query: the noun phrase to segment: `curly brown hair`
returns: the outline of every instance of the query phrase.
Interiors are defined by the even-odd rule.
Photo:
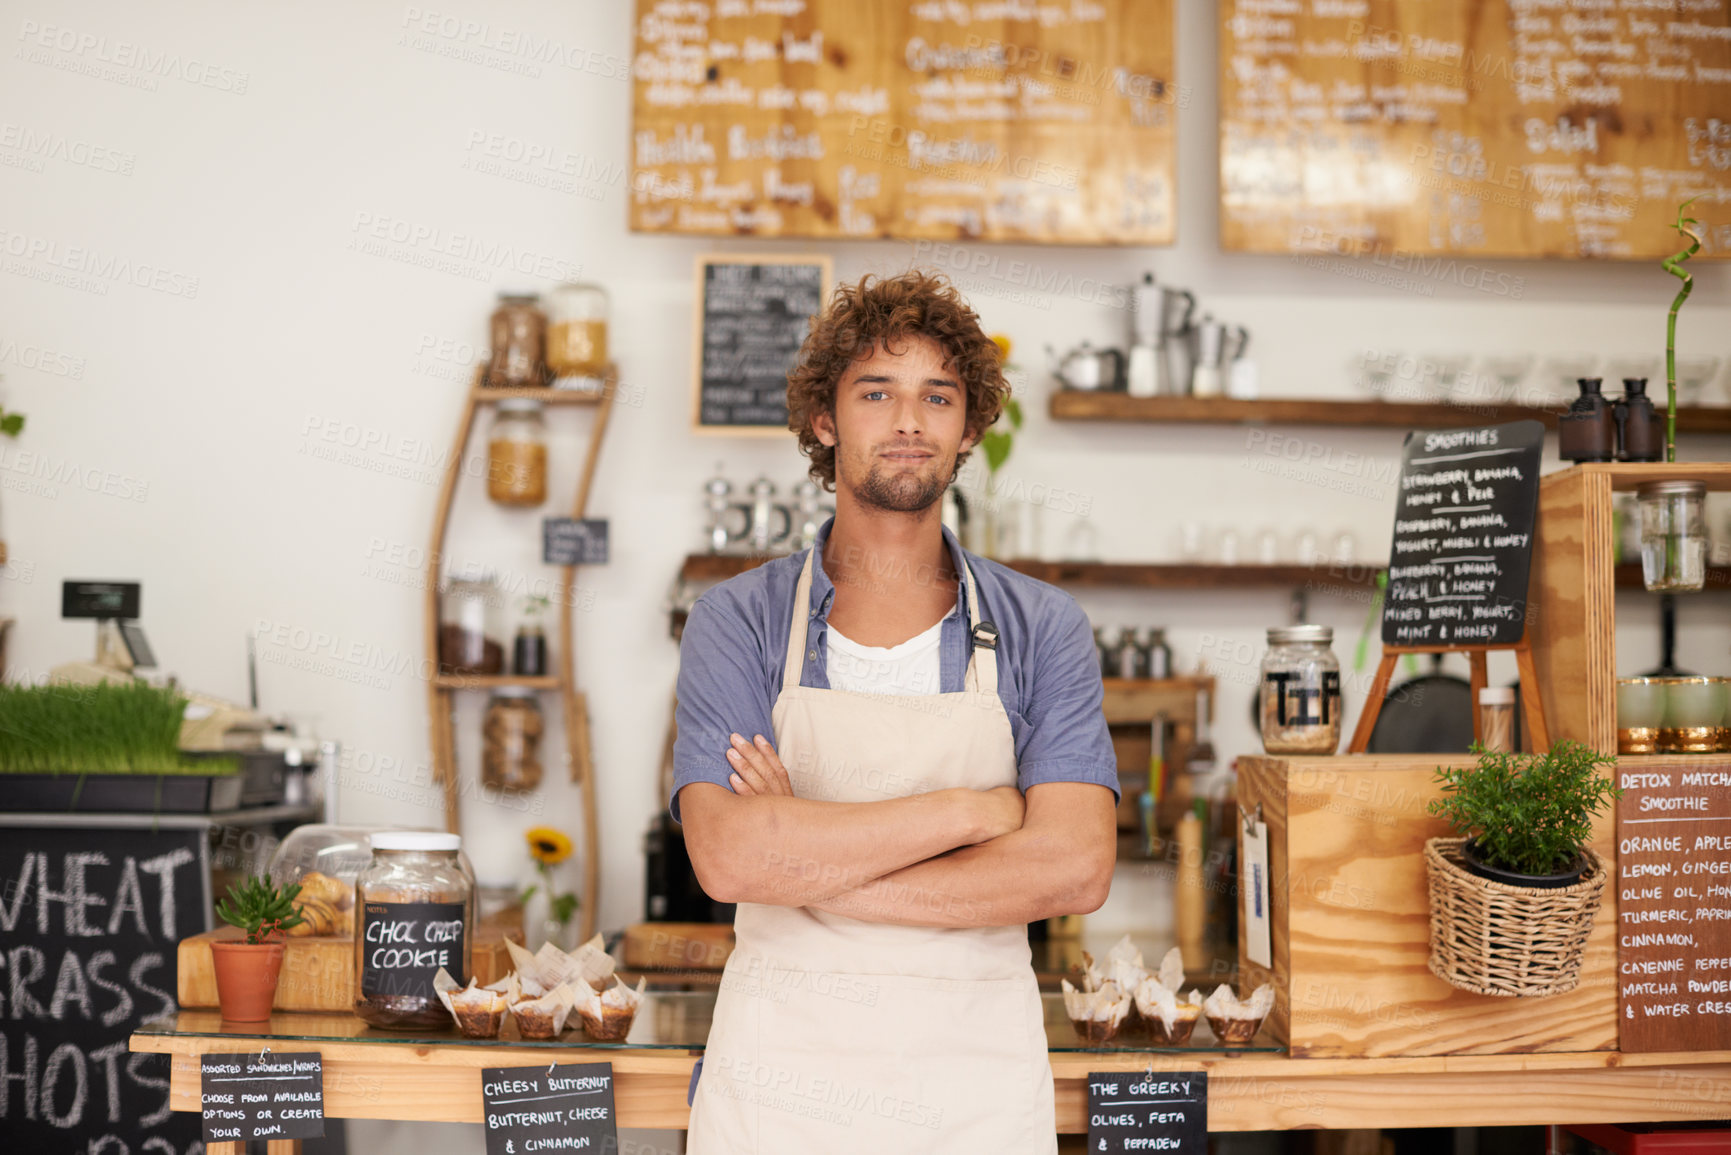
[[[812,416],[822,412],[834,417],[836,388],[851,363],[898,339],[922,336],[932,339],[944,350],[949,368],[961,378],[966,400],[966,430],[976,438],[995,422],[1009,397],[999,347],[982,332],[978,316],[945,277],[916,269],[890,278],[862,277],[857,284],[838,286],[825,310],[814,318],[796,367],[789,373],[787,397],[790,430],[798,435],[799,449],[811,459],[809,474],[829,492],[835,489],[835,448],[821,443],[812,426]],[[958,472],[971,449],[957,455]]]

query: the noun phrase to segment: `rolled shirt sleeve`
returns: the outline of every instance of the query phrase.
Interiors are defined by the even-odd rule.
[[[682,633],[678,679],[671,816],[680,822],[679,790],[693,782],[712,782],[729,789],[730,767],[725,756],[731,733],[737,732],[749,738],[760,733],[773,740],[772,697],[767,675],[761,622],[755,622],[718,587],[701,597],[690,611]]]
[[[1058,591],[1052,618],[1039,630],[1027,666],[1030,684],[1025,698],[1024,725],[1017,751],[1019,788],[1025,791],[1034,784],[1059,781],[1092,782],[1112,789],[1116,803],[1121,797],[1116,758],[1103,711],[1103,684],[1090,621],[1074,599]]]

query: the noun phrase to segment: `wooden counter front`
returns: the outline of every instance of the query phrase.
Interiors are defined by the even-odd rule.
[[[1715,1119],[1731,1114],[1731,1052],[1631,1056],[1610,1052],[1385,1059],[1295,1059],[1282,1055],[1189,1055],[1053,1051],[1058,1132],[1086,1132],[1086,1076],[1093,1071],[1207,1070],[1210,1131],[1483,1126]],[[481,1068],[545,1063],[554,1054],[561,1063],[608,1062],[614,1069],[618,1122],[621,1127],[685,1129],[690,1119],[685,1094],[700,1049],[574,1046],[557,1048],[317,1040],[318,1021],[334,1016],[282,1015],[273,1020],[283,1049],[316,1050],[322,1053],[327,1117],[475,1123],[482,1119]],[[257,1051],[258,1038],[139,1033],[131,1039],[131,1050],[172,1055],[170,1107],[191,1112],[199,1108],[200,1054]],[[216,1026],[212,1012],[182,1012],[186,1026]]]

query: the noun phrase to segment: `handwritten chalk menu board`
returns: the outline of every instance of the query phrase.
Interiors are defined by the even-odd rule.
[[[698,430],[775,432],[787,430],[786,377],[796,363],[813,315],[820,311],[829,292],[832,262],[825,256],[780,257],[707,255],[697,259],[697,283],[700,290],[695,341],[696,383],[694,424]]]
[[[198,1116],[169,1110],[169,1057],[128,1053],[128,1037],[143,1020],[176,1013],[176,950],[180,939],[209,930],[204,831],[183,829],[136,830],[97,826],[34,827],[0,823],[0,937],[7,969],[5,1013],[0,1019],[0,1131],[5,1149],[21,1152],[125,1151],[183,1155],[200,1144]]]
[[[461,985],[469,979],[464,967],[466,927],[464,903],[392,902],[367,901],[361,904],[360,934],[362,941],[361,994],[366,997],[380,996],[435,997],[433,978],[443,968]]]
[[[1624,793],[1617,806],[1617,933],[1620,992],[1620,1050],[1638,1052],[1731,1049],[1731,757],[1696,757],[1661,763],[1656,759],[1623,760],[1616,774]]]
[[[639,231],[741,236],[1169,244],[1174,240],[1174,145],[1179,91],[1174,82],[1173,0],[1070,0],[1005,4],[950,0],[861,3],[857,0],[722,0],[698,5],[676,0],[637,0],[634,49],[630,227]],[[1057,278],[1064,270],[1020,261],[1016,278]]]
[[[1731,1],[1667,0],[1663,3],[1563,0],[1521,4],[1500,0],[1220,0],[1220,149],[1221,245],[1228,250],[1271,253],[1304,252],[1408,263],[1415,254],[1654,259],[1685,247],[1671,226],[1680,201],[1701,195],[1692,214],[1707,224],[1701,258],[1731,255]],[[1435,262],[1420,274],[1459,281],[1484,275],[1477,265]]]
[[[1091,1072],[1088,1076],[1088,1153],[1114,1153],[1164,1151],[1179,1155],[1205,1155],[1208,1149],[1207,1126],[1207,1072]]]
[[[201,1056],[201,1113],[205,1142],[242,1142],[257,1139],[287,1140],[323,1137],[324,1131],[322,1056],[317,1052],[247,1054],[243,1053],[209,1054]]]
[[[516,1155],[538,1151],[571,1151],[618,1152],[618,1147],[611,1063],[592,1063],[483,1070],[482,1077],[486,1155]]]
[[[1408,433],[1404,447],[1381,635],[1384,644],[1442,649],[1471,646],[1509,646],[1521,640],[1524,630],[1544,428],[1538,421],[1522,421],[1493,427]]]

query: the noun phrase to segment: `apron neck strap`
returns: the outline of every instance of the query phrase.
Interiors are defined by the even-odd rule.
[[[996,694],[997,678],[995,651],[997,639],[997,628],[990,622],[982,623],[979,614],[979,599],[972,568],[963,560],[969,613],[970,657],[966,675],[965,689]],[[808,550],[795,590],[792,616],[785,655],[782,688],[786,690],[801,685],[809,620],[812,616],[810,594],[816,545]]]

